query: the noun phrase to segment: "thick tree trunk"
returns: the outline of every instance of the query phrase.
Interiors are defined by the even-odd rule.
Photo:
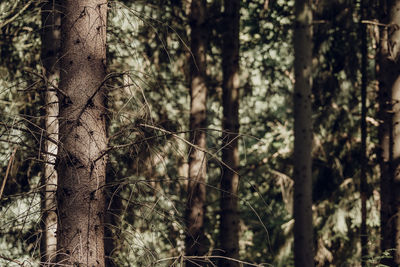
[[[58,149],[58,133],[59,129],[58,116],[58,100],[57,93],[54,86],[58,86],[60,74],[59,70],[58,57],[60,49],[60,25],[61,19],[59,6],[52,1],[46,1],[41,8],[42,16],[42,49],[41,54],[45,79],[46,90],[44,94],[45,115],[44,120],[44,125],[47,137],[51,139],[44,139],[44,148],[45,152],[43,156],[45,162],[42,180],[43,189],[42,196],[42,220],[43,232],[41,242],[41,261],[43,265],[48,264],[49,266],[54,263],[56,259],[57,241],[56,233],[57,231],[56,197],[57,181],[57,173],[54,166]]]
[[[59,219],[59,229],[57,234],[58,260],[59,264],[93,266],[105,266],[104,253],[104,222],[105,200],[103,189],[105,183],[106,165],[107,158],[103,154],[107,146],[106,127],[104,100],[104,87],[106,56],[106,39],[107,1],[101,0],[65,0],[63,8],[61,27],[62,36],[60,94],[60,142],[57,169],[59,176],[59,182],[57,192]]]
[[[367,152],[366,147],[367,149],[367,126],[366,119],[367,111],[366,102],[368,78],[367,75],[368,54],[367,37],[367,26],[365,23],[361,23],[360,27],[361,43],[361,90],[361,158],[360,188],[361,204],[361,225],[360,230],[361,252],[361,264],[363,267],[366,266],[366,261],[368,257],[368,244],[367,221],[367,174],[367,165],[368,161]],[[361,6],[360,10],[361,10],[360,14],[362,19],[366,19],[366,14],[368,6],[366,2],[368,0],[362,0]]]
[[[379,67],[378,71],[379,87],[380,116],[381,122],[379,134],[380,140],[381,186],[381,230],[382,236],[381,247],[382,251],[394,249],[393,256],[393,260],[384,260],[385,264],[391,266],[398,266],[400,262],[400,155],[400,65],[398,59],[400,55],[400,0],[387,0],[385,6],[390,14],[384,12],[381,16],[382,22],[388,26],[381,29],[380,44],[378,56]]]
[[[293,216],[295,221],[294,226],[294,252],[295,266],[302,267],[307,267],[314,266],[313,237],[312,210],[312,159],[311,155],[312,143],[312,122],[311,95],[312,73],[312,12],[310,0],[296,0],[295,5],[294,44],[295,59],[294,60],[295,81],[294,92],[294,170],[293,174],[294,184]]]
[[[205,128],[207,127],[206,114],[206,99],[207,95],[206,76],[206,47],[207,41],[206,8],[206,0],[192,0],[191,5],[189,18],[191,27],[191,50],[193,57],[190,57],[191,64],[190,91],[191,100],[190,113],[190,141],[196,146],[206,150],[206,133]],[[204,226],[206,191],[206,157],[205,153],[191,146],[189,156],[189,174],[187,202],[185,217],[187,225],[187,231],[185,240],[186,252],[186,256],[202,256],[206,254],[208,250],[208,241],[204,233]],[[200,266],[205,260],[198,260],[188,259],[185,266]]]
[[[235,259],[238,259],[239,253],[239,247],[238,240],[239,232],[238,193],[239,177],[237,173],[239,166],[238,139],[239,125],[238,111],[239,107],[239,38],[240,0],[224,0],[224,26],[222,50],[223,84],[223,140],[222,161],[232,169],[222,166],[221,190],[221,200],[220,241],[222,256]],[[224,259],[219,260],[219,266],[239,266],[238,262]]]

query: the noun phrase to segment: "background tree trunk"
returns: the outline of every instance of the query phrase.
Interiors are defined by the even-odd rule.
[[[381,232],[382,236],[381,247],[382,251],[394,249],[393,260],[388,259],[384,259],[383,263],[390,266],[398,266],[400,263],[400,167],[400,96],[400,65],[398,61],[400,54],[400,0],[394,1],[387,1],[381,7],[382,11],[381,22],[389,26],[381,28],[380,44],[378,56],[379,67],[378,71],[379,87],[379,96],[381,123],[380,128],[380,143],[381,181]],[[382,10],[387,10],[388,14]]]
[[[390,152],[391,128],[390,98],[389,95],[388,90],[384,85],[383,73],[381,73],[382,55],[385,54],[386,46],[382,39],[387,40],[387,31],[385,27],[380,30],[380,37],[378,51],[377,65],[376,69],[379,82],[378,103],[379,101],[379,111],[378,115],[381,123],[380,123],[378,131],[379,139],[379,148],[378,157],[380,165],[380,173],[381,177],[380,182],[381,218],[381,250],[382,252],[387,250],[393,248],[391,235],[392,231],[389,221],[391,212],[390,200],[391,196],[390,183],[391,178],[390,167]],[[384,258],[382,263],[387,264],[389,260]],[[379,8],[382,10],[382,6]]]
[[[106,55],[106,39],[107,1],[99,0],[65,0],[63,8],[61,28],[62,36],[60,93],[60,143],[57,169],[59,176],[59,183],[57,192],[59,219],[59,230],[57,235],[58,257],[58,262],[66,265],[105,266],[104,255],[104,223],[105,199],[103,188],[105,184],[106,164],[107,158],[103,153],[107,146],[105,111],[104,104],[104,90]]]
[[[191,98],[190,113],[190,141],[195,145],[206,150],[206,126],[207,128],[206,105],[207,90],[206,81],[206,53],[207,35],[206,14],[207,8],[205,0],[192,0],[189,17],[191,29],[191,51],[193,56],[189,59],[191,64],[190,71],[191,75],[190,80],[190,94]],[[204,226],[206,191],[206,164],[207,162],[205,153],[193,147],[190,147],[189,158],[189,175],[186,213],[187,231],[185,240],[186,252],[186,256],[202,256],[206,254],[208,250],[208,241],[204,233]],[[205,262],[202,260],[196,261],[189,259],[185,266],[198,266]]]
[[[109,186],[117,180],[113,172],[109,171],[106,176],[107,187],[105,188],[106,200],[107,204],[105,214],[105,236],[104,240],[105,254],[105,262],[107,267],[117,267],[118,265],[115,260],[116,256],[121,252],[120,242],[121,234],[121,216],[123,208],[122,201],[119,190],[118,185]]]
[[[222,256],[237,259],[239,255],[239,246],[238,242],[239,228],[238,201],[238,191],[239,177],[237,173],[239,166],[238,139],[239,125],[238,111],[239,109],[239,38],[240,0],[224,0],[224,15],[223,19],[224,27],[222,47],[223,88],[223,140],[222,161],[232,169],[222,166],[221,190],[221,204],[220,239]],[[238,266],[237,262],[223,259],[219,261],[219,266]]]
[[[58,114],[59,110],[57,93],[55,89],[58,85],[60,74],[58,61],[58,57],[60,50],[60,25],[61,21],[60,12],[60,7],[53,1],[48,0],[41,8],[42,16],[42,33],[41,37],[42,45],[41,57],[44,73],[46,90],[44,94],[44,104],[45,108],[44,125],[47,137],[51,139],[44,139],[44,148],[45,152],[43,156],[44,162],[44,170],[42,178],[43,191],[42,194],[42,224],[43,233],[41,241],[41,262],[50,265],[56,261],[57,239],[56,235],[57,229],[56,199],[57,179],[57,173],[54,166],[58,149],[58,130],[59,132]]]
[[[361,22],[360,26],[361,46],[361,94],[361,156],[360,185],[361,207],[361,225],[360,230],[361,252],[361,265],[366,266],[368,255],[368,244],[367,221],[367,169],[368,160],[367,153],[367,125],[366,120],[367,112],[366,101],[368,80],[367,73],[368,56],[367,35],[367,24]],[[362,0],[360,10],[360,14],[361,20],[365,20],[368,6],[367,4],[367,0]]]
[[[295,5],[294,40],[293,38],[295,56],[294,63],[295,78],[294,95],[294,170],[293,174],[294,184],[294,193],[293,214],[295,222],[294,227],[294,252],[295,266],[302,267],[307,267],[314,266],[313,237],[312,208],[312,158],[311,154],[312,148],[312,124],[311,95],[312,73],[312,16],[311,1],[307,0],[296,0]]]

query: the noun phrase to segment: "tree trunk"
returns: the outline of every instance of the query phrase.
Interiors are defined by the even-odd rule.
[[[42,16],[42,37],[41,35],[42,46],[41,57],[42,59],[46,90],[44,94],[44,102],[45,108],[44,125],[46,132],[46,136],[52,140],[44,139],[44,148],[45,152],[43,156],[44,162],[44,170],[42,178],[43,191],[42,194],[42,225],[43,232],[41,242],[41,263],[51,265],[56,261],[57,239],[56,235],[57,229],[56,199],[57,179],[57,173],[54,166],[58,149],[58,133],[59,129],[58,116],[58,100],[57,93],[55,89],[58,85],[60,74],[59,70],[58,57],[60,49],[60,27],[61,19],[59,6],[52,1],[46,1],[41,8]]]
[[[224,27],[222,49],[223,87],[223,141],[222,160],[225,165],[222,166],[221,191],[221,202],[220,241],[222,256],[235,259],[238,259],[239,251],[238,237],[239,233],[238,194],[239,177],[237,173],[239,166],[238,139],[239,125],[238,111],[239,107],[239,38],[240,0],[224,0],[224,15],[223,19]],[[221,259],[218,266],[240,266],[237,262],[231,260]],[[230,167],[230,169],[225,166],[226,165]]]
[[[101,0],[66,0],[63,7],[61,27],[62,39],[61,60],[60,58],[61,73],[59,97],[60,101],[60,142],[57,169],[59,176],[59,182],[57,192],[59,219],[59,230],[57,234],[58,260],[59,264],[93,266],[105,266],[104,253],[104,222],[105,200],[103,189],[105,184],[106,164],[107,158],[103,153],[107,147],[104,88],[106,56],[106,41],[107,1]]]
[[[386,50],[386,46],[382,39],[387,40],[387,28],[381,28],[379,32],[379,44],[377,54],[377,63],[376,70],[379,83],[378,99],[379,105],[379,110],[378,114],[380,122],[381,122],[378,129],[379,147],[378,154],[378,158],[380,166],[380,189],[381,211],[381,251],[383,252],[393,248],[391,235],[393,231],[389,222],[391,211],[390,201],[391,197],[390,180],[391,180],[390,167],[390,154],[391,126],[390,99],[388,89],[384,85],[384,80],[381,71],[382,55],[387,53]],[[389,266],[391,259],[383,259],[382,263]],[[383,6],[378,9],[382,10]]]
[[[383,23],[389,26],[381,29],[380,44],[378,58],[379,67],[378,71],[380,114],[381,123],[379,131],[380,143],[381,187],[381,232],[382,236],[381,247],[382,251],[394,249],[392,260],[388,259],[383,260],[385,264],[391,266],[398,266],[400,263],[400,167],[400,101],[400,65],[398,59],[400,55],[400,0],[392,1],[386,1],[386,5],[382,9],[386,8],[389,14],[382,12],[381,18]]]
[[[366,119],[367,111],[366,102],[368,78],[367,75],[368,54],[367,39],[367,26],[365,23],[361,23],[360,27],[361,43],[361,90],[361,160],[360,185],[361,207],[361,225],[360,230],[361,252],[361,263],[362,267],[366,266],[368,255],[368,244],[367,221],[367,174],[367,166],[368,160],[366,147],[367,135],[367,126]],[[366,2],[368,0],[362,0],[360,16],[362,20],[366,19],[366,14],[368,6]]]
[[[190,74],[191,72],[190,91],[191,100],[190,111],[190,141],[196,146],[202,149],[206,149],[206,129],[207,125],[206,116],[206,99],[207,95],[206,76],[206,52],[207,36],[206,13],[207,9],[206,0],[192,0],[189,17],[191,29],[191,50],[193,57],[190,57],[191,65]],[[206,192],[206,157],[205,153],[191,146],[189,156],[189,175],[186,212],[187,231],[185,240],[186,252],[186,256],[202,256],[206,254],[208,250],[208,241],[204,233],[204,224]],[[198,260],[188,259],[185,266],[198,266],[203,264],[205,260]]]
[[[105,188],[106,200],[107,205],[105,213],[105,236],[104,240],[105,254],[105,262],[107,267],[116,267],[118,266],[115,260],[118,253],[121,252],[119,239],[121,230],[121,216],[123,208],[122,201],[119,190],[119,184],[113,186],[109,186],[113,183],[115,184],[116,180],[117,180],[113,172],[108,172],[106,177],[106,181],[108,186]]]
[[[294,184],[294,193],[293,214],[295,222],[294,227],[294,252],[295,266],[302,267],[307,267],[314,266],[313,237],[312,210],[312,159],[311,155],[312,143],[312,124],[311,95],[312,73],[312,12],[310,0],[296,0],[295,7],[294,40],[293,38],[295,56],[294,63],[295,78],[294,93],[294,170],[293,174]]]

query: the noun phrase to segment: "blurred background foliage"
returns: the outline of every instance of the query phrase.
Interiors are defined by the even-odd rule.
[[[111,256],[117,266],[178,266],[184,250],[185,224],[183,218],[186,194],[188,145],[181,140],[188,137],[189,102],[188,63],[191,57],[189,47],[188,2],[181,0],[109,1],[108,52],[108,72],[115,75],[108,82],[107,108],[110,143],[108,174],[108,209],[112,215],[106,225],[113,249]],[[240,127],[240,256],[243,261],[271,266],[293,266],[293,222],[291,214],[293,137],[292,130],[293,49],[292,44],[293,0],[250,0],[242,2],[240,42],[241,68]],[[318,266],[359,266],[361,249],[358,234],[361,221],[359,187],[360,157],[360,71],[359,5],[356,1],[338,0],[314,0],[314,58],[313,109],[314,113],[313,188],[316,259]],[[14,266],[17,262],[37,267],[40,233],[40,195],[41,157],[40,152],[43,109],[42,93],[44,88],[40,58],[40,1],[18,0],[0,2],[0,172],[3,180],[14,147],[16,152],[0,203],[0,266]],[[208,150],[219,157],[221,144],[221,60],[222,0],[208,0],[209,45],[207,49],[208,61]],[[377,162],[375,152],[377,141],[376,100],[375,63],[371,58],[369,67],[368,106],[368,225],[370,258],[366,260],[373,266],[379,257],[379,199]],[[208,165],[206,232],[212,255],[218,238],[220,161],[209,154]],[[369,39],[369,50],[373,59],[375,42],[371,25]]]

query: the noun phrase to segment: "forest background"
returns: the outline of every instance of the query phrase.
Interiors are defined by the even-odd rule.
[[[188,231],[185,212],[188,206],[189,156],[195,148],[190,124],[191,80],[196,56],[191,45],[192,23],[190,2],[177,0],[109,1],[107,24],[106,102],[108,137],[106,179],[107,211],[105,241],[108,266],[180,266],[185,260],[185,241]],[[312,58],[312,116],[308,118],[313,124],[312,155],[312,204],[314,258],[316,266],[374,266],[396,254],[395,244],[381,248],[381,201],[380,136],[377,129],[386,121],[379,118],[379,87],[377,71],[380,44],[379,37],[389,23],[381,20],[399,1],[376,1],[320,0],[312,2],[313,21]],[[238,116],[240,128],[237,138],[239,147],[238,226],[238,259],[246,266],[294,266],[293,241],[293,192],[294,110],[293,95],[295,82],[293,41],[295,14],[295,1],[273,0],[240,1],[239,61],[240,73]],[[43,227],[47,211],[43,209],[43,178],[49,158],[44,155],[46,136],[46,118],[49,105],[46,96],[49,87],[43,51],[43,32],[48,21],[43,20],[44,1],[17,0],[0,2],[0,158],[2,186],[0,196],[0,266],[38,266],[43,260]],[[223,122],[223,66],[224,42],[231,42],[225,33],[227,27],[223,15],[226,9],[222,0],[209,0],[205,2],[204,22],[205,60],[204,80],[207,87],[206,111],[206,126],[200,131],[206,133],[206,152],[203,157],[207,169],[203,227],[207,251],[205,258],[210,264],[217,260],[220,246],[221,192],[220,184],[226,163],[221,159],[227,146]],[[362,245],[361,232],[363,224],[368,241]],[[391,228],[390,236],[400,231]],[[362,84],[366,90],[362,95]]]

